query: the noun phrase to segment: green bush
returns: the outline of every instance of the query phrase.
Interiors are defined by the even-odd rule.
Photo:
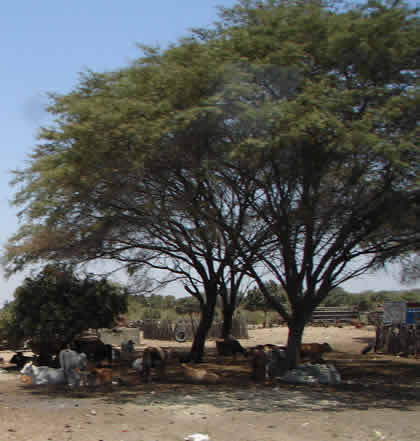
[[[142,310],[141,319],[144,320],[157,320],[161,318],[161,312],[159,309],[153,308],[146,308]]]

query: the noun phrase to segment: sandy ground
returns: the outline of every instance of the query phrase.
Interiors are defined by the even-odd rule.
[[[377,354],[360,355],[360,350],[375,337],[372,328],[357,329],[349,326],[343,328],[309,327],[304,336],[304,342],[329,342],[335,351],[328,355],[328,361],[336,364],[345,382],[337,386],[266,384],[255,384],[250,380],[248,362],[239,358],[235,361],[227,359],[221,365],[214,362],[214,342],[209,342],[204,366],[223,375],[223,384],[207,386],[185,384],[179,366],[172,366],[165,381],[155,380],[150,384],[141,384],[132,372],[128,372],[123,385],[101,386],[89,390],[69,391],[62,387],[29,386],[22,384],[18,373],[7,370],[0,373],[0,441],[181,441],[190,434],[200,433],[209,435],[211,441],[336,441],[347,440],[370,441],[420,441],[420,361]],[[287,328],[251,330],[249,339],[241,341],[244,346],[266,343],[285,344],[287,336]],[[138,349],[150,344],[188,348],[190,344],[144,341]],[[5,352],[0,354],[7,362],[11,354]]]

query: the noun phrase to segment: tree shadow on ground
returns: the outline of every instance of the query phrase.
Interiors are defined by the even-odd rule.
[[[182,372],[182,368],[177,364],[170,365],[165,379],[161,380],[155,377],[151,383],[145,384],[140,382],[134,371],[130,370],[118,384],[73,390],[63,387],[25,387],[25,393],[38,398],[58,399],[69,398],[80,400],[94,399],[106,404],[120,404],[131,403],[140,407],[155,406],[172,406],[191,407],[203,405],[209,405],[231,411],[276,412],[287,411],[333,411],[379,409],[391,408],[406,411],[420,405],[420,361],[413,358],[401,358],[378,354],[363,355],[334,352],[325,355],[326,362],[335,364],[344,381],[338,385],[296,385],[266,382],[256,385],[251,379],[248,361],[244,359],[233,360],[229,357],[222,363],[216,363],[215,354],[210,353],[200,366],[217,373],[222,377],[221,384],[213,385],[200,385],[186,384]]]

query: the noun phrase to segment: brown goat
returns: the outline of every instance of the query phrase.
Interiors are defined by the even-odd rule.
[[[252,371],[252,377],[255,381],[260,382],[265,381],[266,376],[267,356],[265,349],[263,346],[253,349],[251,357],[252,357],[250,362]]]
[[[322,354],[334,351],[329,344],[325,342],[326,343],[302,343],[301,348],[301,354],[302,358],[308,358],[312,361],[318,362],[322,361]]]
[[[221,379],[220,376],[214,373],[209,372],[205,369],[201,368],[194,368],[184,363],[180,365],[182,365],[185,379],[188,382],[196,384],[219,384]]]

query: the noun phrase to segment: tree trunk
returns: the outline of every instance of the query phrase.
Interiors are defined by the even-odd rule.
[[[216,301],[210,303],[202,305],[201,310],[200,321],[195,334],[189,357],[191,361],[197,362],[201,361],[204,353],[204,348],[207,335],[210,329],[213,322]]]
[[[57,342],[50,343],[46,342],[44,343],[40,343],[39,350],[38,361],[39,365],[44,366],[50,366],[51,364],[53,355],[57,355],[58,351],[58,346]]]
[[[303,333],[305,325],[305,321],[302,319],[292,319],[288,324],[289,329],[287,347],[286,352],[286,356],[288,364],[288,369],[294,369],[300,362],[300,352],[302,340]]]
[[[225,339],[226,338],[230,336],[232,332],[234,308],[230,305],[225,304],[223,308],[223,318],[222,333],[221,338]]]

